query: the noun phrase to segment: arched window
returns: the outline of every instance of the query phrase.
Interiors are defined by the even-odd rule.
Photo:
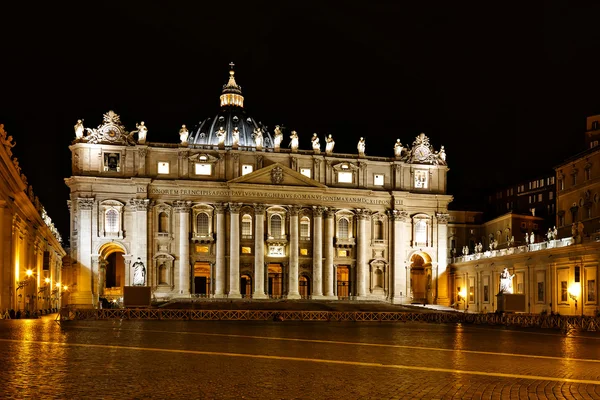
[[[158,223],[159,227],[158,232],[161,233],[168,233],[168,217],[167,213],[163,211],[164,212],[160,212],[158,219]]]
[[[252,236],[252,216],[248,214],[244,214],[242,218],[242,236],[247,238],[251,238]]]
[[[383,222],[378,220],[374,222],[374,239],[377,240],[383,240]]]
[[[105,231],[113,233],[118,232],[119,225],[118,222],[119,212],[113,209],[110,209],[106,211],[105,216]]]
[[[280,215],[276,214],[273,214],[271,218],[271,235],[275,238],[280,238],[282,235],[282,220]]]
[[[209,227],[208,223],[209,219],[208,215],[205,213],[199,213],[196,218],[196,231],[198,235],[203,236],[208,236],[209,232]]]
[[[344,218],[340,218],[338,221],[338,238],[343,239],[348,239],[349,237],[349,223],[348,219]]]
[[[306,239],[310,238],[310,220],[307,216],[303,216],[300,220],[300,237]]]

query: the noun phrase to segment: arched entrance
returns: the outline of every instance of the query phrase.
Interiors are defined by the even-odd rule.
[[[240,292],[242,296],[242,298],[250,298],[252,295],[252,279],[250,275],[246,274],[242,275],[241,274],[240,283]]]
[[[302,299],[308,299],[310,295],[310,282],[309,277],[303,274],[299,276],[299,293]]]
[[[268,264],[268,294],[270,298],[281,298],[283,293],[282,282],[283,282],[282,275],[282,268],[281,264]]]
[[[193,293],[201,297],[208,297],[210,293],[210,285],[211,281],[210,276],[210,264],[206,262],[196,262],[194,265],[194,282]]]
[[[410,287],[412,295],[412,302],[414,303],[427,304],[432,302],[432,295],[433,291],[431,269],[431,259],[427,253],[421,252],[420,253],[416,253],[411,257],[410,276]]]
[[[337,282],[337,293],[338,299],[348,299],[350,295],[350,283],[349,279],[350,275],[349,276],[350,271],[348,266],[337,266],[336,280]]]
[[[109,301],[118,300],[123,296],[123,287],[127,285],[126,278],[125,258],[124,260],[125,251],[119,244],[112,242],[103,246],[99,251],[98,264],[99,262],[99,297],[104,298]]]

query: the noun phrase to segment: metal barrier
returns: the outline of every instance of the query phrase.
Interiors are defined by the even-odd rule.
[[[354,311],[301,311],[279,310],[213,310],[179,309],[134,308],[122,309],[77,309],[66,306],[60,309],[57,319],[61,321],[80,320],[107,320],[116,319],[139,320],[196,320],[215,321],[219,320],[234,321],[257,321],[276,320],[313,321],[378,322],[400,322],[404,323],[413,322],[481,324],[556,329],[565,331],[573,329],[592,331],[600,331],[600,317],[527,314],[490,314],[438,312],[398,312]]]

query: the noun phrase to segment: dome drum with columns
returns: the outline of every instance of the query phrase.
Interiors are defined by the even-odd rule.
[[[99,298],[121,298],[125,286],[133,285],[133,263],[138,259],[146,267],[144,286],[150,286],[154,297],[165,300],[194,297],[382,300],[394,303],[419,302],[449,304],[447,262],[447,207],[453,198],[446,194],[447,166],[422,133],[410,149],[394,149],[394,157],[370,157],[363,143],[355,157],[330,151],[307,150],[278,152],[266,128],[244,113],[241,91],[232,72],[221,96],[221,108],[216,117],[202,121],[178,147],[146,142],[135,141],[113,111],[106,115],[104,123],[86,135],[79,134],[71,145],[73,174],[66,180],[71,192],[71,252],[79,267],[77,291],[72,294],[71,302],[79,306],[97,306]],[[116,126],[114,137],[105,135],[107,125]],[[255,135],[260,128],[264,141],[257,147]],[[239,139],[234,147],[234,128]]]

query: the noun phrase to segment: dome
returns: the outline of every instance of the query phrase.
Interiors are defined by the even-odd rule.
[[[218,146],[219,142],[218,131],[225,131],[224,144],[227,148],[233,146],[233,138],[232,133],[236,128],[239,133],[239,144],[240,148],[251,148],[255,147],[254,135],[255,129],[261,129],[263,136],[263,148],[272,148],[274,146],[271,134],[267,131],[267,127],[257,122],[244,111],[243,104],[243,98],[241,88],[235,81],[233,67],[233,63],[230,63],[231,69],[228,83],[223,86],[223,90],[220,98],[221,109],[215,117],[208,118],[200,122],[191,130],[188,142],[191,145],[203,145]]]

